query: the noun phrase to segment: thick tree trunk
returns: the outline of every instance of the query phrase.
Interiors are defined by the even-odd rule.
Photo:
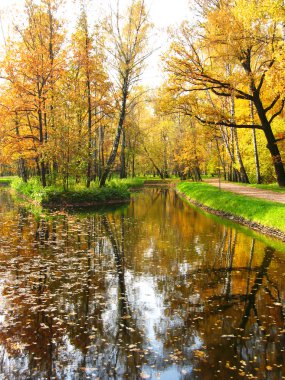
[[[202,180],[200,169],[198,165],[194,168],[194,177],[196,182],[201,182]]]
[[[281,187],[285,187],[285,172],[284,168],[279,149],[276,142],[270,123],[267,118],[265,108],[264,108],[259,96],[259,93],[254,86],[252,90],[253,96],[253,102],[255,106],[267,141],[267,147],[271,155],[272,160],[274,167],[278,185]]]
[[[271,127],[268,128],[270,129],[265,129],[264,131],[267,141],[267,147],[271,155],[274,167],[278,185],[281,187],[285,187],[285,172],[283,164],[278,146],[277,146],[275,138],[271,129]]]
[[[124,84],[122,94],[122,100],[120,114],[119,120],[117,128],[117,132],[114,141],[112,149],[108,159],[107,163],[100,180],[100,185],[98,186],[102,187],[105,186],[106,181],[116,157],[120,140],[121,135],[126,114],[126,108],[128,92],[128,78],[127,76],[124,80]]]
[[[22,158],[20,158],[18,162],[19,172],[20,176],[24,182],[27,182],[28,178],[28,175],[26,167],[25,160]]]

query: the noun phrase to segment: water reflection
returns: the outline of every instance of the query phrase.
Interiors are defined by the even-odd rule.
[[[163,379],[281,379],[284,374],[284,291],[285,255],[239,231],[221,224],[201,214],[184,203],[173,193],[165,189],[150,189],[133,197],[129,207],[110,212],[98,213],[72,213],[58,212],[47,218],[36,218],[24,209],[14,205],[6,191],[0,191],[0,269],[1,273],[0,324],[0,373],[8,379],[138,379],[142,378]]]

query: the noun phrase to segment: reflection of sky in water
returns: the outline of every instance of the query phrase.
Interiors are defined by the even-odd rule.
[[[3,367],[7,368],[10,374],[12,374],[13,373],[15,368],[19,368],[17,367],[20,366],[20,376],[25,374],[28,370],[30,365],[29,361],[29,357],[23,353],[19,353],[19,354],[16,358],[12,357],[6,353],[2,346],[0,350],[1,360]],[[0,380],[5,380],[8,378],[1,374],[0,375]],[[12,375],[11,378],[12,380]]]
[[[163,297],[159,292],[154,278],[150,276],[135,276],[132,272],[128,271],[126,278],[126,283],[129,290],[128,298],[130,302],[138,317],[138,324],[142,329],[151,348],[161,354],[163,349],[163,342],[158,341],[156,337],[156,331],[159,327],[161,320],[165,319],[163,303]]]
[[[129,290],[128,300],[129,300],[133,310],[139,315],[139,325],[143,330],[145,334],[146,340],[149,344],[148,349],[153,353],[157,354],[162,357],[165,354],[164,349],[164,340],[157,340],[157,332],[163,333],[167,333],[168,327],[178,327],[183,325],[183,322],[177,314],[167,317],[164,312],[164,307],[165,301],[162,294],[159,291],[155,279],[149,276],[145,276],[135,277],[132,272],[128,271],[126,274],[126,283]],[[164,369],[161,368],[159,371],[154,370],[149,366],[144,366],[142,371],[156,378],[163,380],[172,380],[181,376],[192,372],[192,366],[185,366],[181,369],[174,364],[170,368]],[[200,349],[204,342],[196,335],[194,338],[194,343],[189,347],[184,347],[184,349],[188,351]]]

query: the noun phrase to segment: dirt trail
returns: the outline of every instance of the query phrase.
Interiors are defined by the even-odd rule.
[[[285,204],[285,193],[280,193],[268,190],[258,189],[253,188],[246,186],[238,185],[233,183],[225,182],[221,181],[220,186],[222,190],[224,190],[243,195],[255,198],[258,198],[270,201],[272,201]],[[204,181],[214,186],[219,187],[219,180],[215,178],[213,179],[209,179]]]

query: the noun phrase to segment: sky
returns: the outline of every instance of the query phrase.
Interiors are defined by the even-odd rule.
[[[156,86],[162,81],[162,71],[159,65],[159,57],[166,48],[168,43],[167,38],[167,28],[179,25],[182,21],[186,19],[190,20],[192,16],[188,4],[189,0],[145,0],[147,8],[149,9],[151,20],[155,26],[154,32],[152,34],[151,46],[155,51],[148,61],[148,67],[143,77],[143,81],[150,86]],[[24,0],[0,0],[0,10],[3,32],[0,29],[0,43],[3,43],[3,33],[7,37],[11,31],[9,31],[9,26],[12,22],[13,17],[20,18],[23,12]],[[80,0],[66,0],[66,8],[64,12],[64,18],[68,20],[68,24],[72,27],[75,23],[76,17],[79,13]],[[117,0],[89,0],[89,10],[90,18],[97,13],[98,16],[98,9],[102,11],[109,7],[116,7]],[[120,4],[122,8],[131,0],[120,0]]]

